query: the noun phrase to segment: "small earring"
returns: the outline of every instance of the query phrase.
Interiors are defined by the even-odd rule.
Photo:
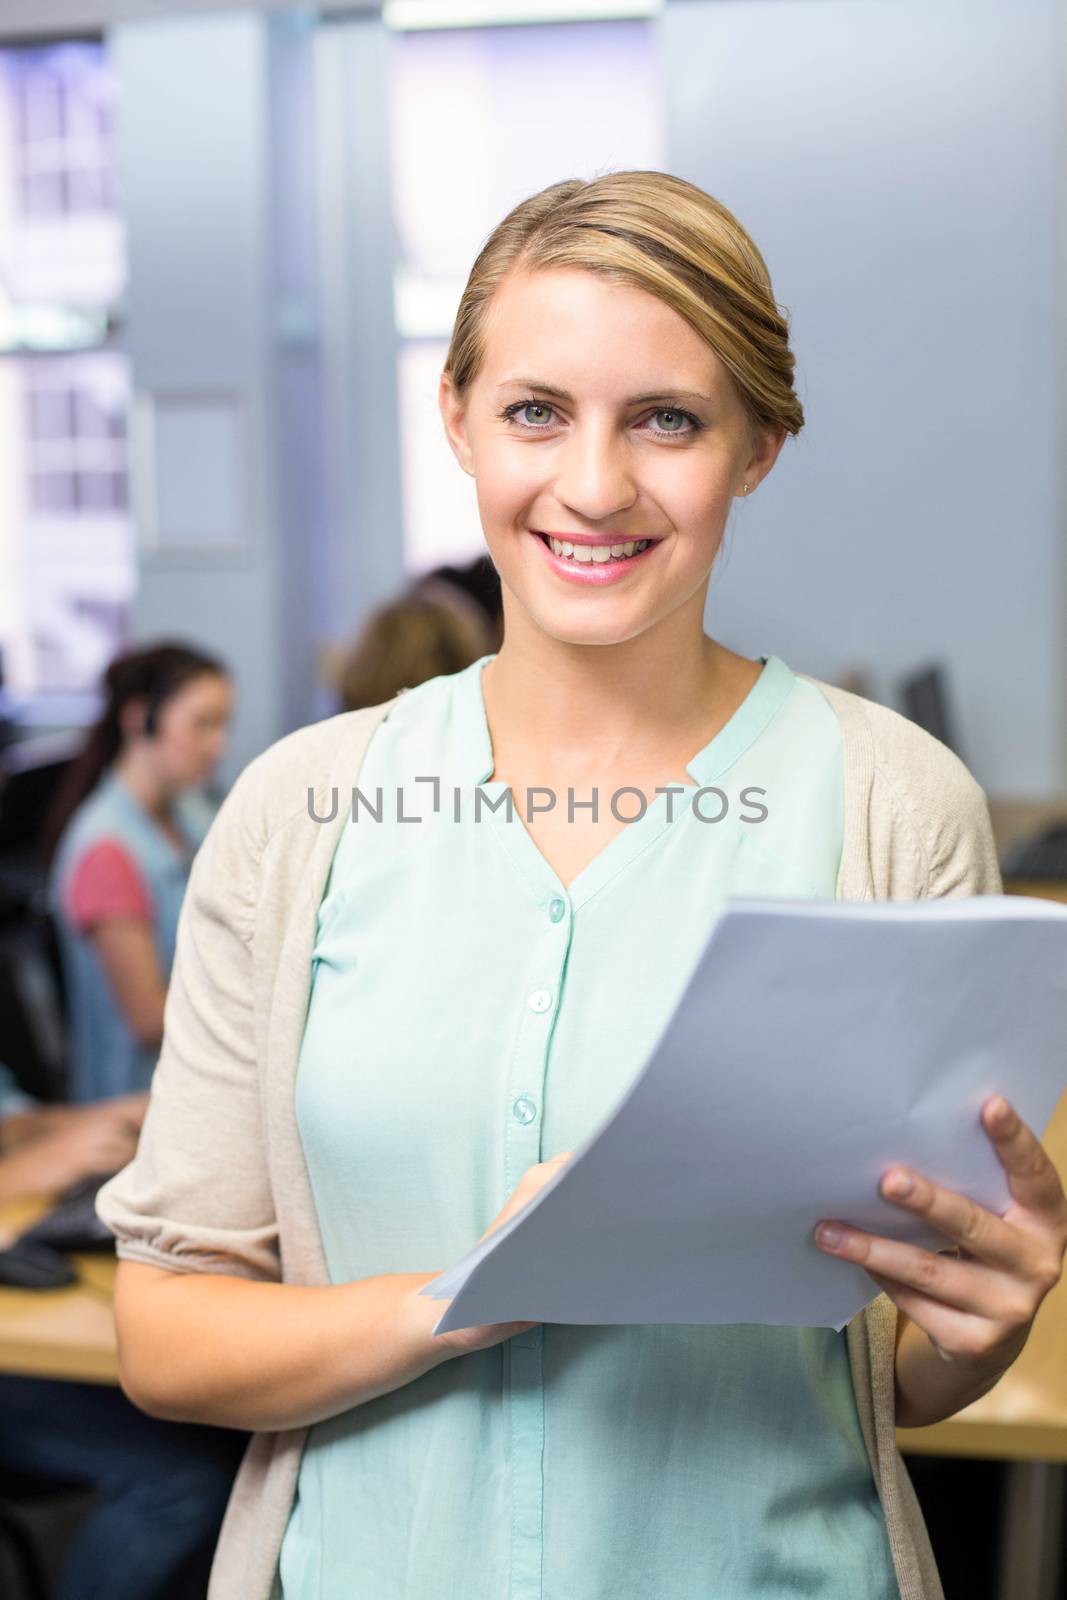
[[[747,494],[749,487],[748,482],[744,483],[742,492]]]

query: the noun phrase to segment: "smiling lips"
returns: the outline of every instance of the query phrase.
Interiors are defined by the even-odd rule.
[[[646,539],[605,542],[589,535],[573,535],[562,537],[532,529],[554,570],[575,581],[600,583],[615,581],[636,563],[640,562],[659,541]]]
[[[564,539],[559,539],[546,535],[550,547],[556,555],[582,562],[603,562],[613,559],[628,559],[645,548],[650,541],[642,540],[608,544],[593,544]]]

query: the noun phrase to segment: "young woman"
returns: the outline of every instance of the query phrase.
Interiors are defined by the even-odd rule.
[[[442,1307],[417,1291],[524,1203],[617,1102],[642,1066],[730,892],[869,899],[996,892],[1000,886],[984,794],[952,752],[892,711],[793,671],[777,654],[750,659],[704,633],[705,593],[735,498],[755,493],[802,422],[785,324],[759,251],[735,218],[706,193],[666,173],[635,171],[559,183],[519,204],[485,242],[463,294],[441,383],[443,425],[461,468],[474,477],[486,542],[503,584],[506,630],[500,651],[390,700],[289,734],[244,770],[193,866],[160,1065],[136,1159],[99,1197],[122,1257],[116,1300],[123,1378],[128,1394],[155,1415],[255,1429],[216,1551],[211,1600],[430,1600],[600,1600],[604,1597],[872,1600],[940,1595],[929,1545],[892,1429],[940,1419],[989,1388],[1018,1352],[1067,1242],[1067,1202],[1040,1144],[1012,1113],[985,1107],[984,1126],[1010,1175],[1017,1202],[1003,1220],[918,1176],[903,1205],[934,1220],[961,1259],[850,1231],[834,1251],[866,1266],[883,1292],[844,1330],[762,1326],[500,1324],[433,1336]]]
[[[211,775],[224,749],[233,693],[225,667],[215,659],[181,644],[161,643],[116,657],[104,676],[105,705],[61,788],[44,828],[44,856],[50,868],[50,899],[59,934],[68,999],[71,1064],[70,1100],[88,1101],[147,1089],[159,1053],[165,997],[174,951],[178,915],[193,858],[216,811],[200,787]]]

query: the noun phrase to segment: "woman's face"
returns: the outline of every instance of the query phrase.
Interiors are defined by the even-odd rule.
[[[576,268],[514,274],[501,285],[488,311],[483,364],[463,404],[443,374],[439,401],[449,441],[463,468],[474,476],[486,543],[505,588],[544,632],[564,642],[602,644],[624,641],[670,618],[702,628],[707,584],[733,500],[747,480],[751,490],[773,465],[786,433],[755,435],[726,370],[712,349],[682,317],[653,295]],[[590,562],[551,553],[545,534],[592,546]],[[603,550],[645,539],[649,546],[629,559],[603,559]]]
[[[172,788],[197,786],[208,780],[224,751],[232,709],[233,693],[229,679],[214,673],[202,673],[191,679],[165,701],[160,709],[153,751],[164,781]]]

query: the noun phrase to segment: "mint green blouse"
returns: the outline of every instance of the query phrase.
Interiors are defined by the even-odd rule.
[[[676,1005],[727,894],[833,898],[842,842],[843,779],[839,722],[820,690],[772,654],[737,713],[686,766],[694,785],[655,797],[642,813],[634,791],[616,796],[617,815],[634,817],[566,887],[542,856],[494,770],[480,677],[489,656],[402,694],[375,731],[360,770],[318,915],[310,999],[297,1076],[295,1108],[332,1281],[444,1269],[478,1241],[528,1166],[579,1145],[623,1097]],[[614,1326],[540,1325],[493,1348],[451,1359],[409,1384],[310,1427],[278,1564],[282,1600],[650,1600],[896,1600],[885,1524],[858,1421],[843,1331],[751,1324],[667,1324]]]

